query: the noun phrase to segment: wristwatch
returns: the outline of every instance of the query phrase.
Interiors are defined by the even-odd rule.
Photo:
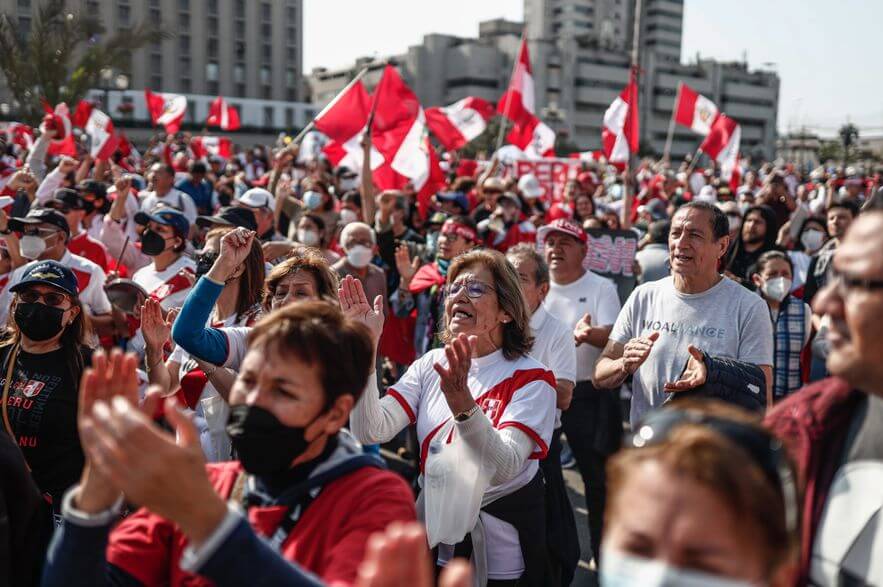
[[[467,420],[473,416],[479,409],[478,403],[473,406],[473,407],[466,411],[458,413],[454,415],[454,420],[457,422],[463,422]]]

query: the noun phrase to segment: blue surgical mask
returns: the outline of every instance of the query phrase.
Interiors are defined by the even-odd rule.
[[[311,210],[315,210],[321,205],[322,201],[322,195],[315,191],[310,190],[305,193],[303,197],[303,201],[306,207]]]
[[[604,549],[599,575],[601,587],[754,587],[754,583],[718,576],[703,572],[675,567],[660,561],[633,556],[608,547]]]

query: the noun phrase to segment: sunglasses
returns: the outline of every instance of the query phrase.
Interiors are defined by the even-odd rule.
[[[471,299],[477,299],[491,291],[494,291],[494,287],[479,281],[473,280],[463,280],[465,281],[455,282],[447,286],[445,291],[446,297],[452,298],[458,296],[465,289],[466,295]]]
[[[57,307],[62,305],[70,297],[65,294],[57,292],[51,292],[41,293],[35,290],[26,290],[19,292],[19,298],[26,303],[36,303],[40,301],[44,304],[51,307]]]
[[[657,445],[667,440],[675,429],[684,424],[691,424],[705,427],[724,437],[745,451],[760,468],[771,483],[781,491],[785,507],[785,522],[789,530],[796,530],[797,518],[797,490],[793,473],[788,465],[784,447],[780,441],[752,426],[690,410],[664,409],[652,413],[644,419],[626,445],[633,448],[641,448]]]

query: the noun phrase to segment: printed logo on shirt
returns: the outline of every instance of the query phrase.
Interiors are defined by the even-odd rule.
[[[672,322],[656,320],[647,320],[641,319],[641,329],[662,332],[668,332],[675,336],[695,336],[715,339],[723,339],[726,335],[728,329],[710,326],[687,324],[680,322]]]
[[[28,382],[22,387],[21,392],[25,397],[30,398],[36,397],[45,386],[44,382],[32,380],[28,380]]]
[[[489,420],[496,422],[502,414],[502,410],[504,406],[502,401],[499,399],[488,398],[479,403],[480,407]]]

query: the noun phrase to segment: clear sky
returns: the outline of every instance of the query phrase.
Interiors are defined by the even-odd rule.
[[[778,126],[782,132],[805,126],[824,135],[832,135],[848,119],[859,126],[863,136],[883,135],[883,71],[880,61],[880,24],[883,20],[883,0],[741,0],[732,3],[719,0],[685,0],[682,60],[694,60],[697,54],[724,60],[742,60],[746,54],[750,68],[775,68],[781,79]],[[434,32],[476,37],[479,21],[501,17],[516,20],[523,18],[522,0],[373,0],[305,0],[304,5],[304,72],[318,66],[337,67],[351,63],[357,56],[382,56],[404,52],[407,46],[420,43],[424,34]]]

